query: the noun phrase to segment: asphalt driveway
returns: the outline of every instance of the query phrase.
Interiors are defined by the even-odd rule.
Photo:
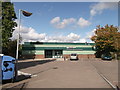
[[[105,88],[109,90],[113,90],[113,88],[111,88],[111,84],[114,86],[118,85],[118,61],[114,60],[110,61],[104,61],[100,59],[95,59],[91,58],[93,59],[81,59],[77,61],[61,61],[60,59],[56,61],[56,60],[51,59],[39,60],[23,60],[19,61],[18,65],[18,69],[22,74],[18,81],[14,83],[8,83],[3,85],[3,88],[19,88],[22,90],[22,88],[84,88],[89,89],[89,88],[97,90],[95,89],[98,88],[103,89]],[[105,76],[110,83],[110,84],[108,84],[105,79],[102,78],[101,75]],[[31,76],[31,78],[27,77],[29,78],[27,80],[26,76]]]
[[[94,59],[91,64],[91,60],[89,60],[85,59],[87,60],[70,61],[55,61],[43,64],[38,64],[35,66],[22,69],[19,70],[26,73],[29,73],[35,76],[36,77],[32,77],[30,81],[27,84],[26,88],[111,88],[111,87],[98,73],[98,72],[94,66],[95,65],[99,66],[97,67],[101,66],[96,64],[99,64],[97,63],[102,61],[98,61],[96,62]],[[113,75],[112,77],[113,77],[112,79],[116,80],[118,79],[113,78],[117,76]],[[103,66],[102,68],[99,68],[99,70],[102,70]]]

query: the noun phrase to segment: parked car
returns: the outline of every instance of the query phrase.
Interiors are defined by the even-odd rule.
[[[70,60],[78,60],[78,55],[76,53],[72,53],[70,56]]]
[[[102,60],[112,60],[112,57],[110,53],[106,54],[102,54],[101,56]]]

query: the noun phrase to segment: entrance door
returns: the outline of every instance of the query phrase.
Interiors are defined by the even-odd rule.
[[[62,58],[62,50],[54,50],[54,58]]]
[[[45,50],[45,58],[52,58],[52,50]]]

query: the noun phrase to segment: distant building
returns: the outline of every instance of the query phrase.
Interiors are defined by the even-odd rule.
[[[70,54],[73,53],[77,53],[79,58],[93,58],[95,53],[95,50],[94,52],[93,47],[94,43],[86,43],[88,44],[84,43],[69,43],[53,42],[25,42],[22,47],[22,56],[25,58],[65,58],[63,57],[69,58]]]

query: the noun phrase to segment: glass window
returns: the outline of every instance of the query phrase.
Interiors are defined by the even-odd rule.
[[[71,56],[77,56],[77,54],[71,54]]]

